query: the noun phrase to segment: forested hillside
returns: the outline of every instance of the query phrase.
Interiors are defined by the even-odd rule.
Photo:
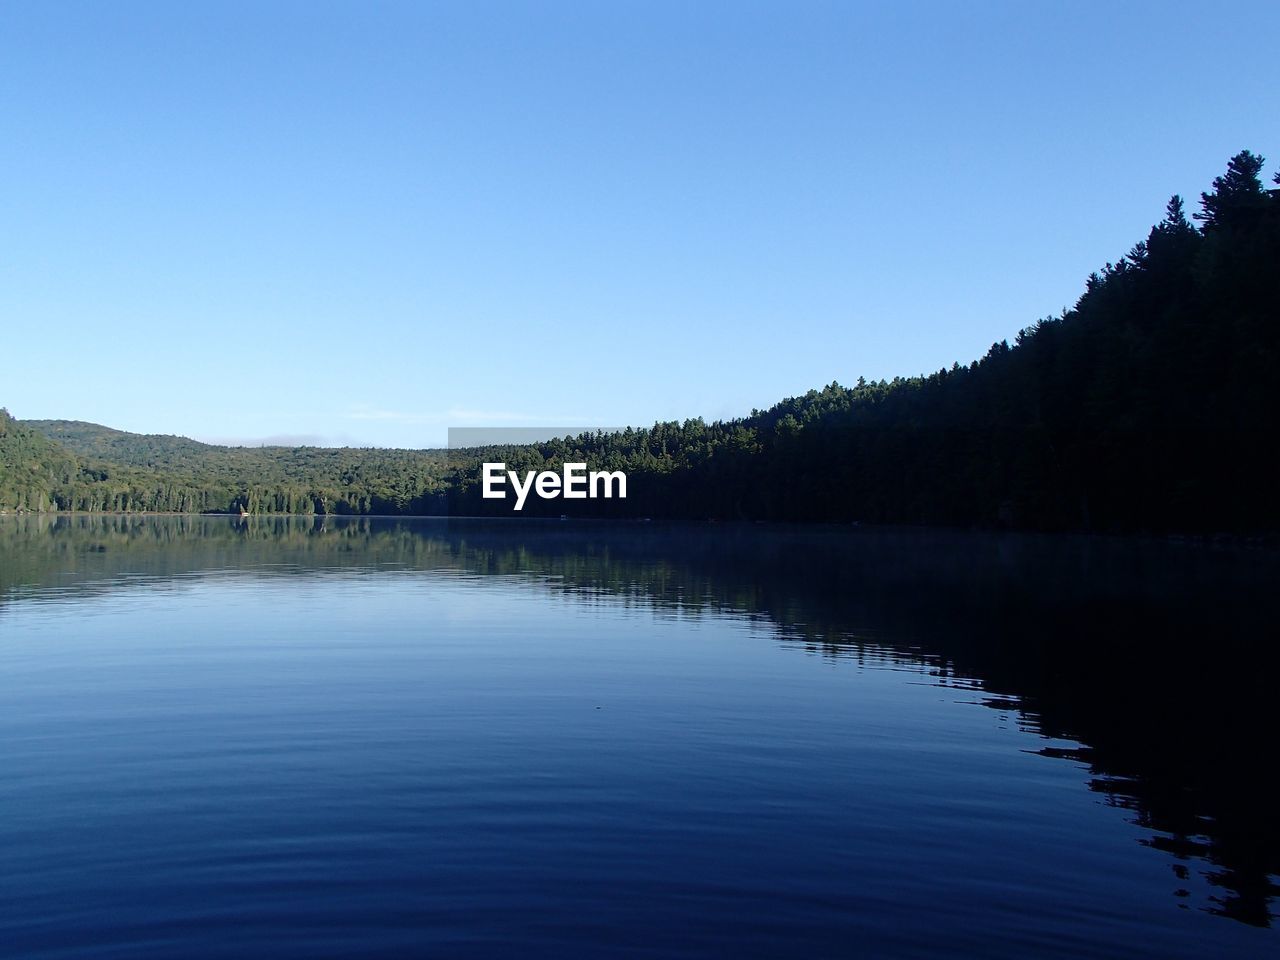
[[[543,447],[527,459],[589,459],[636,474],[628,505],[591,500],[592,511],[752,519],[1022,526],[1051,529],[1135,531],[1276,531],[1280,522],[1270,450],[1280,432],[1280,193],[1263,187],[1261,158],[1246,151],[1236,156],[1202,199],[1193,223],[1176,195],[1146,239],[1092,276],[1075,308],[1021,330],[1014,343],[996,342],[982,359],[921,377],[843,387],[836,383],[739,420],[710,424],[697,420]],[[473,470],[454,485],[461,512],[483,511]],[[562,507],[530,500],[531,509],[549,512]]]
[[[63,420],[25,420],[24,425],[61,444],[77,456],[133,466],[161,469],[170,468],[186,468],[193,458],[232,450],[203,443],[181,436],[136,434],[92,423]]]
[[[238,510],[279,513],[404,514],[438,511],[440,507],[431,505],[442,496],[446,459],[443,451],[300,447],[230,447],[206,444],[178,436],[133,434],[90,423],[58,420],[31,420],[23,424],[64,445],[71,453],[102,468],[129,467],[135,480],[163,483],[164,490],[153,490],[144,482],[132,510],[193,512]],[[91,498],[94,491],[88,487],[73,494],[73,499]]]
[[[5,409],[0,408],[0,511],[19,511],[42,512],[57,508],[53,498],[53,491],[64,488],[75,479],[79,469],[75,459],[63,448],[43,435],[16,422]]]
[[[447,457],[440,451],[215,447],[176,437],[142,436],[66,421],[0,422],[0,510],[140,510],[368,513],[508,513],[509,504],[480,499],[479,462],[502,459],[513,469],[553,468],[568,460],[629,472],[628,500],[529,501],[525,515],[573,513],[623,516],[1015,526],[1048,529],[1132,531],[1255,532],[1280,530],[1269,451],[1280,427],[1280,191],[1263,186],[1263,159],[1246,151],[1232,159],[1190,220],[1176,195],[1146,239],[1090,277],[1075,308],[1035,323],[974,362],[918,377],[824,387],[737,420],[711,423],[696,420]]]
[[[257,513],[413,514],[442,511],[446,459],[443,452],[345,448],[223,447],[174,436],[133,434],[90,423],[55,420],[12,421],[18,435],[37,438],[45,450],[55,452],[63,472],[42,474],[45,507],[34,506],[35,500],[0,500],[8,509],[143,512],[235,512],[241,509]],[[8,472],[0,472],[0,491],[10,486]],[[16,445],[0,437],[0,451]]]

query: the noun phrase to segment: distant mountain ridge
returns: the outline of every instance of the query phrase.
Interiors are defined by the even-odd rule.
[[[59,443],[78,456],[102,459],[123,464],[147,467],[170,464],[180,458],[206,453],[215,446],[177,435],[137,434],[86,421],[60,420],[23,420],[23,425]]]
[[[43,497],[33,494],[30,480],[5,469],[0,459],[0,510],[43,510],[151,512],[235,512],[242,508],[264,513],[410,513],[428,510],[425,498],[434,497],[444,472],[445,458],[443,452],[301,447],[231,447],[208,444],[180,436],[132,433],[85,421],[53,420],[17,421],[4,412],[8,435],[0,435],[0,451],[11,450],[10,461],[22,460],[18,450],[39,450],[40,459],[59,466],[37,471]],[[20,480],[24,493],[5,493]]]

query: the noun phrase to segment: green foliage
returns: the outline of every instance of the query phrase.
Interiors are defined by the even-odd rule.
[[[1164,219],[1126,255],[1090,277],[1075,308],[1021,330],[1014,345],[998,342],[980,360],[925,376],[845,387],[835,383],[735,421],[668,423],[604,437],[590,435],[539,450],[546,461],[593,460],[632,473],[629,505],[590,500],[592,511],[695,518],[1022,526],[1038,528],[1131,531],[1254,532],[1280,529],[1269,448],[1280,431],[1280,192],[1261,187],[1262,159],[1246,151],[1236,156],[1202,201],[1203,232],[1187,221],[1180,196],[1171,199]],[[466,512],[481,512],[466,476],[452,492]],[[563,502],[531,503],[534,510],[558,510]]]
[[[14,420],[6,409],[0,408],[0,512],[41,512],[53,509],[52,491],[73,482],[77,476],[78,469],[75,459],[57,444]]]
[[[422,451],[268,447],[254,448],[214,446],[180,437],[132,434],[89,423],[69,421],[29,421],[20,426],[79,467],[46,487],[46,508],[15,504],[9,509],[48,509],[95,512],[237,512],[303,514],[397,514],[429,512],[442,493],[445,463],[442,452]],[[8,477],[0,473],[0,490],[8,485]]]

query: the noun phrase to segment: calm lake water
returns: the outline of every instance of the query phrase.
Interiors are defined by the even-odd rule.
[[[109,957],[1264,957],[1280,950],[1274,929],[1280,849],[1274,790],[1277,554],[1237,547],[922,532],[498,521],[0,517],[0,955],[26,958]]]

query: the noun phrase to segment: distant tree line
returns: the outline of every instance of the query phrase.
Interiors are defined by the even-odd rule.
[[[299,514],[412,514],[440,512],[446,464],[444,452],[346,448],[226,447],[205,444],[180,437],[132,434],[92,424],[69,421],[17,421],[0,410],[0,466],[6,462],[4,450],[36,469],[34,476],[21,486],[44,495],[41,507],[31,493],[20,495],[2,465],[0,469],[0,509],[102,512],[232,512]]]
[[[509,514],[509,504],[480,497],[480,463],[503,459],[511,470],[556,469],[566,461],[628,472],[628,500],[529,500],[523,514],[1008,526],[1069,530],[1228,532],[1275,531],[1280,525],[1270,449],[1280,431],[1280,191],[1263,185],[1263,159],[1245,150],[1232,159],[1190,220],[1176,195],[1145,240],[1089,278],[1074,308],[1035,323],[976,361],[924,376],[823,387],[742,418],[711,423],[696,419],[520,446],[463,451],[215,447],[176,437],[146,437],[65,421],[18,422],[0,412],[0,510],[236,512],[312,514]]]

